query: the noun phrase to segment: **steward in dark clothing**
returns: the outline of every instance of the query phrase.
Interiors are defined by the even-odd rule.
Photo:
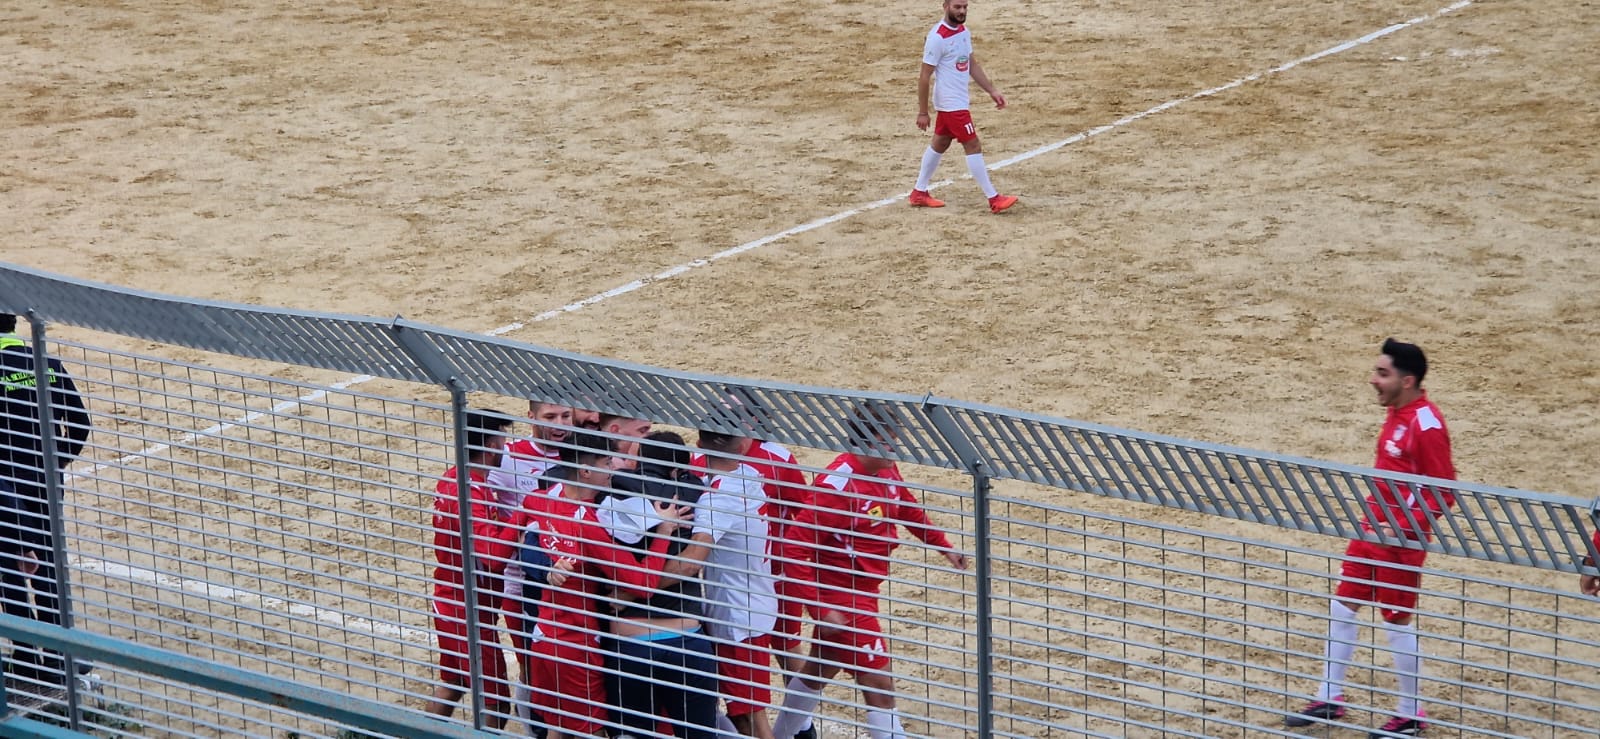
[[[7,614],[59,625],[62,617],[58,598],[47,480],[62,479],[64,468],[83,451],[91,423],[75,383],[58,360],[49,358],[44,382],[51,390],[50,400],[55,441],[55,468],[45,469],[37,390],[40,380],[35,371],[32,347],[14,333],[18,319],[12,314],[0,314],[0,484],[10,488],[0,494],[0,599]],[[54,652],[17,643],[6,668],[12,677],[61,684],[63,659]]]

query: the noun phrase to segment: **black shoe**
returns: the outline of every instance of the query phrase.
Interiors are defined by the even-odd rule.
[[[817,739],[817,735],[814,723],[813,724],[794,735],[794,739]]]
[[[1332,702],[1318,701],[1313,701],[1307,704],[1300,712],[1287,716],[1284,722],[1287,727],[1298,728],[1331,721],[1341,719],[1345,716],[1346,710],[1343,704],[1343,695],[1334,698]]]

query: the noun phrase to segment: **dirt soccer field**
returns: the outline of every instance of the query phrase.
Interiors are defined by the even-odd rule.
[[[412,319],[663,367],[802,383],[950,396],[1146,431],[1366,465],[1382,416],[1365,381],[1377,345],[1390,334],[1420,343],[1431,355],[1427,386],[1450,420],[1462,479],[1588,497],[1598,492],[1600,307],[1600,150],[1599,5],[1532,0],[1311,3],[974,0],[969,19],[979,58],[1011,104],[996,112],[974,87],[974,115],[1000,190],[1022,197],[1010,213],[991,215],[955,153],[940,168],[942,211],[904,205],[927,137],[913,125],[921,40],[941,13],[936,1],[729,1],[570,3],[38,2],[0,2],[0,204],[0,259],[81,277],[186,296]]]

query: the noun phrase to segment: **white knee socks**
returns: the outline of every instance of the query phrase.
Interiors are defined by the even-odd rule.
[[[881,709],[868,709],[866,718],[867,728],[870,739],[905,739],[904,730],[898,717],[893,711]]]
[[[933,150],[930,145],[923,154],[918,177],[915,187],[916,190],[926,192],[930,185],[932,177],[941,160],[943,155]]]
[[[998,193],[997,189],[991,183],[988,170],[982,153],[966,155],[966,160],[970,173],[980,186],[987,198],[994,198]]]
[[[1398,694],[1397,716],[1413,717],[1418,715],[1418,697],[1421,663],[1421,658],[1414,621],[1405,625],[1385,624],[1387,640],[1393,655],[1395,669],[1397,674]]]
[[[1356,620],[1357,612],[1348,608],[1338,600],[1332,600],[1330,607],[1329,635],[1325,647],[1324,678],[1316,699],[1329,703],[1342,695],[1346,672],[1355,649],[1359,625]]]
[[[782,707],[773,725],[774,736],[789,738],[810,725],[812,716],[822,697],[822,691],[809,687],[800,677],[793,677],[789,682]]]

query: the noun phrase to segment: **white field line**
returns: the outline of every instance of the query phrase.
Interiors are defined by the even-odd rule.
[[[74,569],[98,573],[108,578],[144,583],[171,590],[195,593],[211,598],[255,606],[264,611],[275,611],[302,618],[309,618],[349,630],[402,639],[418,643],[429,643],[433,637],[432,631],[347,615],[338,611],[292,602],[279,598],[204,581],[176,577],[146,569],[99,560],[79,558],[73,562]]]
[[[1460,0],[1436,11],[1397,23],[1323,50],[1159,105],[994,163],[990,169],[1002,169],[1128,125],[1186,103],[1213,96],[1326,57],[1333,56],[1472,5],[1476,0]],[[895,194],[686,262],[552,310],[538,314],[523,322],[515,322],[484,332],[490,336],[499,336],[524,328],[527,324],[545,321],[674,278],[701,267],[900,202],[904,194]],[[398,625],[348,618],[336,613],[231,588],[167,576],[151,571],[84,558],[75,558],[72,566],[175,589],[190,590],[205,588],[201,592],[242,602],[247,600],[297,615],[312,616],[324,621],[335,618],[348,629],[386,635],[400,634],[412,641],[415,629]],[[285,412],[303,402],[311,402],[326,395],[326,390],[318,390],[294,401],[281,401],[269,411],[254,412],[228,423],[222,423],[186,435],[177,443],[186,443],[200,437],[219,435],[265,415]],[[159,444],[99,465],[84,474],[92,474],[110,466],[126,464],[166,451],[172,444]],[[376,379],[363,374],[331,385],[330,389],[343,389]],[[951,183],[947,179],[934,186],[940,187]]]

